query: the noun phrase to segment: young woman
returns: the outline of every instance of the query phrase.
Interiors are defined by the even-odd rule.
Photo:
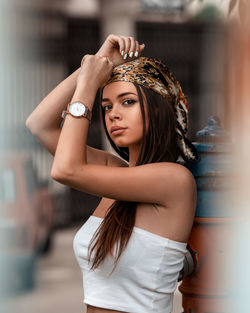
[[[81,67],[60,84],[39,104],[26,121],[27,126],[37,138],[54,157],[51,173],[52,179],[81,191],[101,196],[102,200],[92,215],[77,233],[74,240],[74,248],[77,259],[83,272],[84,288],[84,302],[87,306],[87,313],[119,312],[142,313],[152,312],[168,313],[172,311],[173,294],[177,285],[178,274],[182,268],[187,242],[192,227],[196,205],[196,183],[190,171],[176,161],[180,154],[186,161],[195,162],[200,159],[193,145],[186,139],[188,107],[180,86],[168,68],[159,59],[139,57],[144,47],[132,37],[109,35],[96,55],[87,55],[82,58]],[[89,124],[96,94],[101,87],[101,108],[105,131],[110,142],[121,158],[103,151],[91,148],[86,145]],[[61,113],[66,107],[65,120],[61,130]]]

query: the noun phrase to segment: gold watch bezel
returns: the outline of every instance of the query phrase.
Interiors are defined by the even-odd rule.
[[[75,118],[79,118],[84,117],[88,119],[90,121],[91,121],[92,113],[89,109],[88,106],[83,103],[84,102],[79,101],[75,101],[73,102],[68,104],[66,114],[69,114]],[[78,103],[84,106],[85,110],[83,114],[79,116],[74,115],[71,111],[70,113],[70,108],[73,104],[77,103]]]

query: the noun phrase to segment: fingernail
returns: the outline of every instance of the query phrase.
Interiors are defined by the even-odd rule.
[[[121,51],[121,56],[123,56],[124,55],[124,51]]]
[[[132,58],[133,56],[133,52],[130,52],[129,57]]]
[[[124,59],[124,61],[127,57],[127,54],[125,54]]]
[[[135,53],[135,57],[138,57],[139,54],[137,50]]]

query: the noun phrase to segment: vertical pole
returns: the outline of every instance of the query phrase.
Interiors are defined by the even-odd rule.
[[[137,14],[139,10],[138,5],[139,7],[139,2],[136,0],[125,1],[123,0],[99,0],[101,24],[101,38],[103,42],[109,34],[114,34],[128,36],[136,36],[135,22]],[[103,143],[105,150],[109,151],[113,151],[107,139],[103,135]]]

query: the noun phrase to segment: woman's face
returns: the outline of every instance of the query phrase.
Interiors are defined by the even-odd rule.
[[[103,91],[102,106],[104,110],[105,114],[105,121],[108,132],[111,138],[117,146],[122,147],[139,147],[141,143],[143,134],[143,122],[139,99],[136,88],[132,83],[128,82],[119,81],[117,82],[113,82],[108,85],[104,87]],[[147,122],[147,111],[144,104],[146,119]]]

